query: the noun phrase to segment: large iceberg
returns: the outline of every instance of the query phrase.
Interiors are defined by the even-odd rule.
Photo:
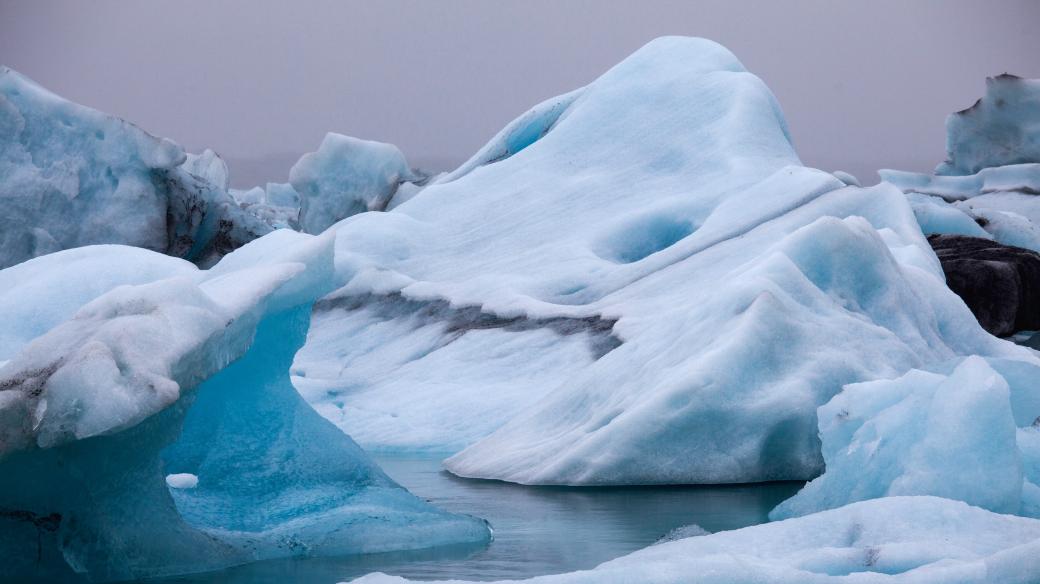
[[[662,543],[602,564],[594,569],[516,581],[534,584],[679,584],[689,582],[708,584],[826,584],[830,583],[885,584],[1034,584],[1040,571],[1040,520],[997,514],[956,501],[932,497],[891,497],[852,504],[841,508],[799,518]],[[401,584],[409,580],[382,574],[372,574],[353,581],[357,584]]]
[[[973,357],[936,367],[936,371],[914,370],[897,379],[851,384],[818,411],[826,473],[806,485],[797,495],[779,505],[771,514],[773,520],[808,514],[865,499],[903,495],[933,495],[959,500],[1000,513],[1010,513],[1040,516],[1040,488],[1034,482],[1040,473],[1036,420],[1040,419],[1040,367],[1029,363]]]
[[[335,293],[343,307],[401,300],[429,307],[424,324],[469,308],[492,320],[515,319],[529,330],[500,332],[525,335],[547,320],[608,323],[611,343],[572,361],[573,366],[533,372],[545,360],[534,337],[515,343],[530,364],[531,394],[519,401],[505,390],[503,415],[485,421],[483,407],[473,410],[473,431],[466,435],[427,428],[424,440],[439,444],[473,443],[445,463],[457,475],[539,484],[719,483],[812,478],[824,470],[814,413],[847,383],[898,376],[910,369],[970,354],[1033,361],[1031,352],[985,334],[964,304],[944,284],[942,272],[903,194],[888,184],[866,189],[846,185],[834,175],[802,166],[791,145],[782,113],[769,90],[723,47],[702,39],[662,38],[649,44],[584,88],[542,104],[515,121],[460,170],[438,178],[391,212],[355,215],[336,225],[336,266],[347,286]],[[367,427],[397,415],[417,424],[409,396],[422,400],[429,418],[471,415],[462,403],[489,399],[485,383],[471,383],[444,393],[337,371],[321,373],[315,355],[364,354],[356,342],[316,329],[312,341],[323,346],[305,348],[297,362],[306,394],[332,419]],[[421,358],[438,364],[432,378],[478,379],[496,345],[474,342],[463,351],[453,345],[474,331],[444,325],[401,335],[403,355],[391,368]],[[364,320],[381,323],[398,317],[353,309],[354,315],[323,319],[327,325],[366,330]],[[372,432],[364,443],[375,448],[404,447]],[[379,324],[391,339],[394,324]],[[445,358],[428,360],[432,348]],[[409,320],[415,308],[398,313]]]
[[[30,326],[3,339],[10,358],[0,369],[0,547],[6,577],[45,580],[76,574],[92,580],[116,580],[200,571],[267,558],[388,551],[489,540],[489,530],[482,521],[437,510],[396,485],[345,434],[319,416],[299,396],[289,381],[289,365],[306,336],[312,301],[336,286],[332,260],[333,236],[315,237],[282,230],[245,245],[205,272],[153,252],[124,247],[84,248],[58,252],[0,272],[1,281],[11,272],[32,273],[46,283],[61,275],[66,284],[37,296],[28,282],[3,298],[6,313],[31,315],[34,306],[50,330],[38,336]],[[96,264],[84,259],[88,254],[127,266],[126,272],[110,267],[96,280]]]

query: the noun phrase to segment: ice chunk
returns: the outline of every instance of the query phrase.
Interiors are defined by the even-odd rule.
[[[184,151],[171,141],[155,137],[122,120],[63,100],[11,69],[0,67],[0,204],[5,209],[0,219],[0,269],[58,249],[98,243],[123,243],[159,251],[166,250],[166,196],[156,174],[178,167],[185,159]]]
[[[989,167],[1040,162],[1040,80],[1020,78],[1006,73],[986,80],[986,95],[969,108],[950,115],[946,120],[947,138],[947,159],[935,169],[937,175],[969,175]]]
[[[1040,407],[1017,398],[1013,403],[1008,381],[982,358],[969,356],[947,374],[912,371],[897,379],[851,384],[818,411],[826,473],[806,485],[797,495],[779,505],[770,515],[774,520],[802,515],[866,499],[899,495],[934,495],[959,500],[1000,513],[1018,513],[1022,506],[1023,484],[1023,464],[1017,443],[1016,418],[1034,419],[1040,415]],[[1034,396],[1040,395],[1040,367],[1023,362],[1032,374],[1012,376],[1016,393]],[[1013,404],[1025,411],[1013,413]]]
[[[402,153],[394,145],[364,140],[328,132],[318,151],[304,155],[290,170],[290,183],[300,197],[300,226],[307,233],[319,233],[343,218],[366,211],[384,210],[400,183],[412,178],[412,174]]]
[[[157,138],[119,119],[64,100],[8,68],[0,71],[0,202],[6,211],[0,219],[0,269],[54,251],[93,244],[124,244],[155,250],[209,266],[231,250],[272,230],[273,221],[265,209],[245,210],[228,194],[228,171],[225,162],[211,149],[197,155],[187,154],[170,140]]]
[[[195,489],[198,485],[198,478],[196,475],[189,473],[177,473],[173,474],[167,475],[166,480],[167,485],[175,489]]]
[[[532,584],[620,584],[624,583],[661,584],[694,581],[705,584],[758,583],[783,584],[912,582],[916,584],[1031,584],[1040,572],[1040,520],[997,514],[956,501],[932,497],[891,497],[852,504],[841,508],[804,517],[675,541],[653,546],[603,564],[591,570],[519,580]],[[372,574],[353,581],[357,584],[401,584],[408,580],[383,574]]]
[[[332,263],[333,239],[279,230],[228,255],[211,270],[188,272],[143,284],[118,286],[88,302],[66,320],[30,342],[0,368],[0,444],[0,556],[5,557],[5,575],[20,579],[50,580],[77,573],[93,580],[128,579],[199,571],[273,557],[389,551],[488,540],[489,532],[483,521],[438,511],[395,484],[344,434],[311,409],[291,386],[288,369],[296,350],[304,343],[312,301],[336,286]],[[76,250],[10,269],[47,265],[61,273]],[[168,478],[188,474],[199,477],[195,488],[170,488]],[[171,259],[141,250],[132,250],[143,265],[149,253],[161,266]],[[45,304],[48,299],[19,296],[13,301]],[[90,296],[89,291],[68,294],[73,300]]]

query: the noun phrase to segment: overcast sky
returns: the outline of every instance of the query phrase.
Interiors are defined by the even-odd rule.
[[[300,2],[0,0],[0,61],[67,98],[125,118],[196,151],[209,146],[231,160],[234,182],[286,178],[289,160],[316,147],[327,130],[397,144],[414,163],[444,167],[468,157],[509,120],[545,98],[582,86],[649,40],[667,34],[704,36],[726,45],[773,89],[787,115],[798,151],[806,164],[830,170],[846,169],[873,183],[877,167],[929,170],[943,158],[945,114],[971,105],[984,91],[984,76],[1005,72],[1040,78],[1040,1],[956,0],[934,1],[878,0],[720,1],[546,2],[447,1]],[[273,156],[274,160],[262,177],[240,159]]]

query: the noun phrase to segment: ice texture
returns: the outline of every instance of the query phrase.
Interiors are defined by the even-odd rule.
[[[891,497],[856,503],[809,516],[663,543],[640,550],[589,570],[511,581],[535,584],[618,584],[636,582],[644,584],[678,584],[692,581],[702,584],[814,584],[818,583],[907,584],[1032,584],[1040,572],[1040,520],[997,514],[956,501],[932,497]],[[372,574],[353,581],[357,584],[401,584],[409,580],[383,574]]]
[[[403,155],[397,147],[390,144],[364,140],[329,132],[318,150],[303,156],[290,170],[290,183],[300,198],[299,224],[303,231],[314,234],[320,233],[341,219],[366,211],[384,210],[401,182],[414,178]]]
[[[986,94],[971,107],[950,115],[946,120],[947,140],[947,159],[935,169],[936,175],[972,175],[985,168],[1030,163],[1040,163],[1040,80],[1020,78],[1006,73],[986,80]]]
[[[514,121],[460,171],[438,178],[391,212],[354,215],[336,225],[336,267],[348,285],[336,295],[380,299],[397,293],[406,300],[475,309],[499,319],[602,319],[620,345],[555,370],[534,372],[545,358],[535,342],[517,346],[530,361],[535,396],[499,427],[445,461],[454,474],[534,484],[720,483],[813,478],[823,471],[815,412],[849,382],[895,377],[912,368],[971,354],[1034,359],[1029,351],[986,335],[962,301],[945,286],[943,275],[903,193],[890,185],[850,187],[830,173],[802,167],[791,145],[783,116],[771,92],[723,47],[703,39],[657,39],[579,91],[543,103]],[[321,394],[317,383],[304,390],[332,420],[347,410],[359,427],[403,410],[410,395],[425,400],[428,390],[398,384],[390,394],[367,382],[337,385],[340,396]],[[432,378],[482,379],[489,343],[476,344],[438,363]],[[465,392],[486,399],[483,383],[458,387],[426,415],[431,419],[453,415]],[[300,354],[364,352],[329,334],[323,347]],[[426,441],[447,445],[462,437],[430,426]],[[402,334],[402,349],[437,343],[416,340],[436,328]],[[477,416],[471,439],[492,427]],[[355,391],[372,399],[350,410]],[[350,369],[318,378],[348,380]],[[362,331],[358,316],[342,322]],[[306,373],[320,369],[312,362],[302,364]]]
[[[843,391],[819,409],[819,425],[827,471],[771,512],[773,520],[808,514],[866,499],[903,495],[933,495],[958,500],[999,513],[1020,513],[1023,509],[1024,462],[1018,443],[1019,425],[1026,431],[1040,415],[1040,367],[1030,362],[996,361],[992,364],[975,355],[940,368],[938,372],[913,370],[895,380],[881,380],[848,385]],[[1030,468],[1029,476],[1036,476],[1040,468]]]
[[[78,574],[96,582],[193,572],[275,557],[376,552],[488,541],[489,531],[482,520],[440,512],[393,483],[349,437],[308,407],[290,383],[289,366],[306,336],[312,302],[337,285],[333,268],[333,235],[318,238],[280,229],[237,250],[206,271],[152,252],[119,246],[99,248],[111,259],[127,258],[146,283],[126,282],[126,274],[110,270],[99,286],[86,277],[65,281],[65,292],[31,296],[31,286],[2,300],[40,309],[43,319],[64,320],[28,342],[13,339],[21,347],[0,369],[0,555],[5,559],[4,576],[45,580]],[[1,281],[12,271],[34,270],[45,282],[92,269],[82,258],[97,247],[63,251],[0,272]],[[169,476],[196,476],[193,489],[175,478],[171,492]],[[48,306],[54,297],[65,304],[59,311]],[[146,281],[166,270],[170,276]]]

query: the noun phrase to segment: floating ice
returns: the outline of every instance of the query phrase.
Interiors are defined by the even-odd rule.
[[[402,153],[391,144],[363,140],[334,133],[328,133],[317,151],[303,156],[290,170],[290,183],[300,197],[299,225],[307,233],[320,233],[339,220],[364,211],[384,210],[400,184],[414,178]]]
[[[802,167],[789,141],[784,120],[773,95],[724,48],[701,39],[665,38],[654,41],[580,91],[544,103],[509,125],[484,151],[460,171],[434,181],[391,212],[355,215],[336,225],[336,268],[349,284],[337,294],[379,301],[396,294],[409,301],[475,309],[499,319],[603,319],[621,346],[575,361],[572,366],[538,371],[538,342],[517,342],[518,380],[531,375],[531,403],[508,401],[509,421],[445,462],[448,469],[460,475],[538,484],[714,483],[813,478],[823,470],[814,411],[849,382],[895,377],[911,368],[970,354],[1031,359],[1029,351],[986,335],[963,303],[944,284],[942,272],[902,193],[888,184],[866,189],[847,186],[832,174]],[[434,325],[420,332],[390,332],[396,325],[373,320],[371,338],[401,338],[400,350],[446,346],[434,379],[477,380],[453,387],[450,400],[427,398],[434,390],[353,378],[349,371],[321,373],[313,358],[300,365],[312,383],[300,385],[330,419],[351,415],[351,425],[371,427],[407,409],[410,396],[429,405],[427,419],[462,417],[472,423],[471,440],[494,426],[458,403],[488,399],[483,372],[494,347],[487,342],[451,348],[451,331]],[[339,354],[360,365],[364,343],[324,334],[324,346],[300,355]],[[432,444],[461,443],[462,435],[429,425],[425,439]],[[343,326],[365,331],[361,316],[343,320]],[[328,379],[337,395],[321,394],[320,387]],[[389,342],[372,364],[389,360]],[[390,360],[394,371],[410,358]]]
[[[932,497],[893,497],[862,502],[804,517],[654,545],[588,570],[515,581],[533,584],[611,584],[615,583],[672,584],[693,581],[705,584],[767,583],[772,584],[862,583],[969,584],[1033,584],[1040,573],[1040,520],[997,514],[956,501]],[[353,581],[357,584],[400,584],[408,580],[383,574],[372,574]]]
[[[44,319],[60,320],[74,303],[86,303],[47,332],[23,345],[0,369],[0,550],[6,577],[49,580],[75,573],[93,580],[114,580],[192,572],[274,557],[390,551],[464,542],[487,542],[489,531],[482,521],[439,511],[413,496],[386,477],[350,439],[303,402],[288,380],[293,353],[304,343],[312,301],[334,287],[332,236],[318,237],[279,230],[231,253],[209,271],[171,266],[176,260],[142,250],[109,246],[108,257],[135,259],[127,268],[147,266],[149,253],[157,266],[142,271],[141,280],[169,269],[170,277],[101,291],[88,277],[67,281],[63,293],[6,296],[3,300],[41,308]],[[92,267],[80,257],[98,249],[83,248],[38,259],[0,273],[35,271],[45,282]],[[178,487],[177,474],[199,477],[194,489],[168,488],[170,474]],[[129,278],[114,269],[102,279],[101,288]],[[55,296],[67,305],[58,310],[47,305]]]
[[[851,384],[819,410],[819,426],[827,472],[806,485],[797,495],[778,506],[770,515],[776,520],[836,507],[859,500],[898,495],[934,495],[959,500],[1000,513],[1019,513],[1023,507],[1023,461],[1018,442],[1018,426],[1030,427],[1040,415],[1040,368],[1035,363],[998,361],[991,365],[979,357],[970,357],[939,373],[914,370],[897,379]],[[1029,469],[1030,477],[1040,473],[1040,467]]]
[[[1006,73],[986,80],[986,95],[969,108],[949,116],[946,121],[947,139],[947,159],[935,169],[937,175],[971,175],[985,168],[1030,163],[1040,163],[1040,80],[1020,78]]]
[[[1040,251],[1040,196],[1040,141],[1040,80],[1027,80],[1008,75],[987,79],[987,95],[969,109],[950,115],[947,120],[947,160],[938,166],[934,175],[891,170],[879,170],[882,180],[895,185],[908,194],[925,234],[978,235],[967,223],[973,221],[998,242]]]

